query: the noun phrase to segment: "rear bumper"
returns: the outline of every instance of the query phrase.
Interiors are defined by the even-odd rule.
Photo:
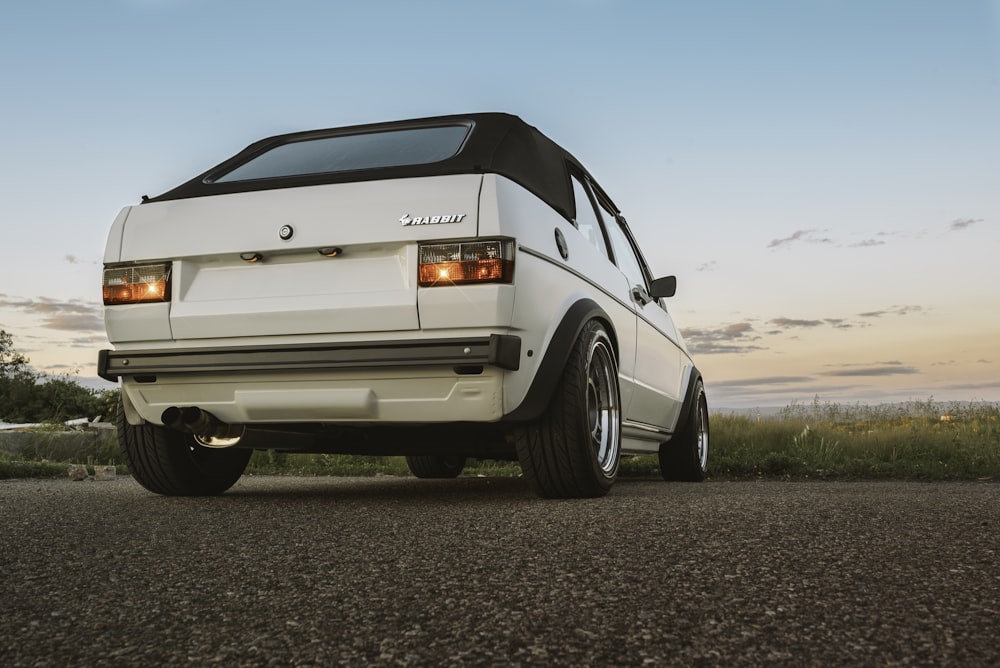
[[[356,370],[395,367],[457,367],[488,365],[507,370],[518,370],[520,363],[521,340],[519,336],[494,334],[487,337],[428,340],[219,348],[99,351],[98,376],[115,383],[120,378],[146,383],[156,382],[160,377],[175,378],[183,375],[220,373],[230,377],[236,374],[259,374],[271,371]]]

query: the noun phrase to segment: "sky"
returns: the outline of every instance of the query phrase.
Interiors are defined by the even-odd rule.
[[[703,374],[712,407],[782,406],[793,402],[1000,401],[1000,0],[565,0],[320,2],[315,0],[11,0],[0,11],[0,229],[0,324],[39,373],[68,375],[96,387],[96,351],[107,347],[100,301],[101,264],[107,231],[120,208],[170,189],[263,137],[284,132],[455,113],[502,111],[517,114],[578,156],[628,218],[655,274],[678,276],[678,294],[668,305]]]

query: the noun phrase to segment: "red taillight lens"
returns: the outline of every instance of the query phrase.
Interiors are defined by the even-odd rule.
[[[421,245],[419,251],[418,284],[423,287],[483,283],[511,283],[513,279],[514,260],[513,255],[513,242],[509,240],[476,241]]]
[[[170,285],[171,263],[160,263],[151,265],[133,266],[106,267],[103,276],[103,300],[105,305],[115,305],[162,302],[170,301]]]

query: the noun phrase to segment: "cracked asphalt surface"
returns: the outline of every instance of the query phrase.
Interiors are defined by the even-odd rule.
[[[520,479],[476,478],[442,481],[390,478],[244,477],[229,493],[217,498],[168,498],[152,495],[126,476],[113,481],[0,481],[0,666],[203,665],[574,665],[1000,665],[1000,485],[993,483],[710,482],[689,485],[624,479],[602,500],[540,501]]]

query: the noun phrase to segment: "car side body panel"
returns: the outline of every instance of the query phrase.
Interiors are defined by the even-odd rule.
[[[631,395],[634,358],[634,314],[621,297],[627,287],[624,277],[585,241],[571,223],[522,188],[503,177],[486,175],[484,185],[484,200],[495,191],[497,216],[502,222],[504,234],[516,238],[518,242],[515,283],[520,297],[515,299],[511,331],[522,338],[522,368],[530,370],[529,374],[510,375],[505,384],[505,405],[513,412],[523,401],[534,379],[534,373],[541,361],[541,352],[549,350],[555,334],[565,317],[579,301],[592,301],[605,314],[618,346],[620,388],[623,403]],[[567,259],[562,258],[556,242],[556,229],[563,235],[567,248]],[[492,210],[495,206],[484,201],[482,211]]]
[[[676,336],[671,319],[655,300],[639,309],[637,323],[635,390],[627,409],[627,418],[638,423],[663,427],[673,425],[676,421],[682,399],[682,366],[687,359],[676,340]]]

